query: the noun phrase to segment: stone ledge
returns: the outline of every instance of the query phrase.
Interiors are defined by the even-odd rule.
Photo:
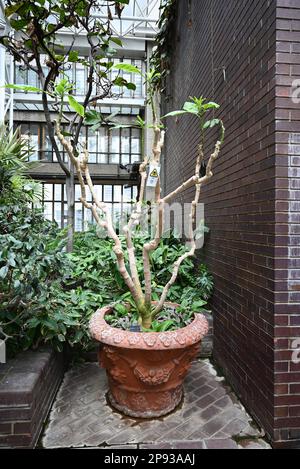
[[[27,447],[31,448],[35,446],[37,442],[45,420],[57,390],[62,380],[64,369],[64,363],[63,356],[49,349],[43,349],[37,352],[33,352],[29,351],[19,355],[16,359],[10,360],[4,365],[0,365],[0,447],[16,448],[19,447]]]

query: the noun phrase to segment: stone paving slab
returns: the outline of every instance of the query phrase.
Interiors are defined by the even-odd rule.
[[[49,422],[44,434],[42,443],[45,448],[112,448],[187,449],[266,449],[271,447],[263,440],[264,434],[259,430],[231,390],[226,386],[222,377],[218,377],[216,371],[208,360],[195,361],[186,380],[184,403],[176,412],[162,419],[149,421],[137,420],[125,417],[112,410],[107,403],[106,398],[107,387],[105,371],[100,369],[98,364],[90,363],[75,367],[67,372],[51,412]]]

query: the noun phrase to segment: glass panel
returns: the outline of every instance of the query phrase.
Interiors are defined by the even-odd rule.
[[[133,155],[135,153],[140,153],[141,151],[140,139],[141,139],[140,131],[137,129],[132,129],[131,147],[131,151]]]
[[[92,214],[91,210],[84,208],[84,229],[87,230],[92,222],[93,217]]]
[[[99,153],[107,153],[108,151],[108,140],[107,129],[105,128],[100,128],[98,132],[97,131],[98,137],[98,147],[97,149]]]
[[[82,231],[83,227],[83,213],[82,204],[80,203],[75,203],[75,230],[78,231]]]
[[[52,161],[52,145],[49,137],[47,127],[46,129],[46,125],[43,129],[43,139],[41,143],[41,147],[42,155],[41,154],[42,159],[47,159],[48,161]]]
[[[67,207],[67,203],[65,203],[63,204],[64,210],[63,225],[63,227],[66,227],[67,225],[67,211],[68,211]]]
[[[122,153],[130,153],[130,130],[128,129],[122,129],[121,144],[121,149]]]
[[[113,200],[112,195],[112,186],[109,186],[105,185],[104,188],[104,201],[107,202],[111,202]]]
[[[120,134],[119,130],[114,130],[110,132],[110,153],[115,154],[113,153],[118,153],[119,155],[120,149]]]
[[[131,202],[132,198],[132,192],[131,187],[128,188],[124,187],[123,192],[123,198],[124,202]]]
[[[62,214],[61,209],[61,203],[56,202],[54,205],[54,220],[59,224],[57,225],[61,226],[61,218]]]
[[[97,138],[96,134],[89,133],[88,140],[88,150],[93,153],[96,153],[97,151]]]
[[[130,164],[130,155],[123,155],[125,154],[121,155],[121,164],[126,166],[126,165]]]
[[[50,202],[45,202],[44,205],[44,214],[45,218],[51,221],[53,220],[52,209],[52,203]]]
[[[122,204],[113,204],[113,219],[115,226],[118,226],[122,219]]]
[[[116,186],[115,184],[114,189],[114,202],[121,202],[122,200],[122,186]]]
[[[86,190],[86,198],[88,202],[91,202],[92,200],[92,196],[89,188],[86,184],[85,188]]]
[[[73,76],[73,67],[71,64],[68,68],[68,65],[66,69],[64,72],[64,78],[68,78],[71,83],[74,81]]]
[[[138,190],[137,186],[133,186],[132,191],[132,199],[135,200],[136,200],[138,192]]]
[[[97,162],[100,164],[107,164],[108,162],[108,155],[106,154],[98,154],[97,158]]]
[[[95,190],[98,200],[101,201],[102,201],[102,185],[97,185],[95,186]]]
[[[124,220],[126,220],[126,216],[128,219],[128,215],[131,213],[132,207],[132,205],[130,204],[123,204],[123,212]]]
[[[123,87],[123,91],[122,89],[123,95],[125,97],[130,97],[131,95],[131,90],[127,89],[129,88]],[[130,83],[132,82],[132,78],[131,74],[125,73],[123,73],[123,77],[126,81]]]
[[[89,163],[93,164],[97,163],[97,154],[95,153],[89,153]]]
[[[53,200],[53,184],[44,184],[44,199],[45,201],[49,200]]]
[[[136,90],[134,91],[134,95],[135,97],[139,97],[143,96],[143,87],[142,76],[138,74],[133,74],[132,81],[136,86]],[[134,64],[137,68],[141,69],[141,62],[139,61],[135,61],[135,64]]]
[[[108,203],[106,204],[108,209],[111,214],[112,212],[112,204],[110,203]]]
[[[28,70],[28,75],[27,84],[30,86],[37,87],[37,77],[36,73],[32,70]]]
[[[85,93],[85,73],[84,68],[81,68],[81,66],[77,64],[76,67],[76,94],[79,95],[84,95]]]
[[[117,79],[118,74],[119,74],[118,70],[112,69],[111,76],[112,82],[116,77]],[[112,93],[119,94],[120,92],[120,87],[116,86],[113,86],[112,89]],[[118,59],[114,59],[114,63],[116,64],[120,62],[120,60]],[[121,73],[120,74],[121,76]]]
[[[112,164],[119,164],[120,159],[120,155],[118,154],[111,154],[110,156],[110,160],[109,163]]]
[[[33,149],[33,153],[30,157],[30,161],[34,161],[38,160],[39,142],[39,129],[38,125],[34,124],[31,124],[29,128],[28,137],[28,141],[29,147]]]
[[[15,70],[16,76],[15,78],[16,84],[26,84],[27,80],[27,72],[24,70],[19,66],[17,66]]]
[[[61,201],[62,195],[62,185],[60,184],[55,184],[54,196],[56,201]]]
[[[80,146],[80,148],[85,148],[87,143],[87,138],[85,129],[82,129],[81,134],[80,132],[79,141],[78,139]]]
[[[81,195],[81,186],[78,184],[76,184],[75,187],[75,201],[78,201],[80,199]]]

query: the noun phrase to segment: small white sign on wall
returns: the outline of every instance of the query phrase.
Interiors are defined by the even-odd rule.
[[[150,165],[149,172],[149,174],[147,182],[147,187],[151,187],[154,188],[156,187],[159,180],[161,169],[162,168],[158,165]]]

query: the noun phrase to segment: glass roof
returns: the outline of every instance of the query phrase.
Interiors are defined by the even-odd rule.
[[[111,11],[113,15],[113,19],[111,22],[111,26],[114,33],[121,38],[133,37],[149,39],[154,37],[158,31],[157,23],[160,15],[160,0],[130,0],[129,4],[124,6],[121,17],[120,19],[117,11]],[[5,28],[4,9],[4,1],[0,0],[0,27]],[[95,17],[103,18],[107,19],[107,6],[102,6],[99,11],[95,13]]]
[[[160,8],[160,0],[130,0],[129,4],[124,6],[120,20],[116,12],[112,11],[113,15],[113,21],[111,22],[111,26],[115,34],[120,37],[125,37],[150,38],[155,36],[158,31],[157,23],[159,19],[160,13],[159,6]],[[107,12],[106,7],[102,7],[96,16],[102,17],[107,17]]]

